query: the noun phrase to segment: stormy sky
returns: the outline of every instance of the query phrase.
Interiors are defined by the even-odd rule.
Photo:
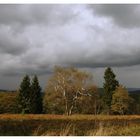
[[[16,4],[8,5],[0,4],[0,89],[17,89],[21,80],[25,74],[31,75],[36,74],[38,75],[42,88],[44,88],[51,73],[55,65],[66,66],[74,66],[82,70],[85,70],[93,73],[95,83],[101,87],[103,83],[103,79],[104,69],[109,66],[112,67],[120,83],[127,87],[140,87],[140,15],[139,17],[140,9],[140,5],[124,4],[73,4],[74,5],[66,4],[46,4],[40,5],[36,4],[14,5]]]

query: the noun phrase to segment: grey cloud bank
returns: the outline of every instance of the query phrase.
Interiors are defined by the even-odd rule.
[[[139,87],[140,79],[139,73],[140,69],[140,16],[139,18],[140,5],[120,5],[116,4],[110,5],[94,5],[96,4],[88,5],[64,5],[62,4],[58,5],[54,4],[34,5],[1,5],[0,6],[0,64],[1,62],[0,71],[0,88],[14,89],[17,88],[20,81],[24,74],[38,74],[42,85],[45,86],[47,79],[55,65],[69,66],[73,66],[93,72],[95,78],[95,82],[100,86],[102,86],[104,68],[108,66],[113,67],[119,79],[125,86],[132,87]]]
[[[140,27],[140,16],[139,18],[140,6],[137,4],[111,4],[109,5],[102,5],[92,6],[90,7],[94,9],[93,10],[96,14],[101,16],[105,16],[112,19],[114,22],[121,26],[125,28],[129,28]]]

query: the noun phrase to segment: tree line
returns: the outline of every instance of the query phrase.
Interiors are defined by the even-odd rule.
[[[94,83],[92,74],[84,71],[81,71],[75,68],[71,67],[68,68],[64,67],[60,67],[56,66],[53,73],[49,79],[44,94],[42,94],[41,89],[37,76],[35,76],[30,82],[30,77],[27,75],[24,77],[20,85],[17,99],[18,113],[25,113],[38,114],[42,113],[55,114],[65,114],[69,115],[74,114],[119,114],[123,115],[126,114],[134,114],[133,107],[135,103],[133,98],[129,96],[127,89],[124,86],[120,85],[113,71],[110,67],[106,68],[104,75],[103,93],[98,92],[98,87]]]

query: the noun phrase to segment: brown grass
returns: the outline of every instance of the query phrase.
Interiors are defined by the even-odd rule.
[[[127,135],[131,135],[135,136],[136,135],[140,135],[140,116],[138,115],[130,115],[118,116],[114,116],[96,115],[98,116],[90,115],[74,115],[70,116],[60,115],[31,115],[33,114],[28,115],[2,114],[4,115],[0,115],[0,135],[24,135],[45,136],[52,136],[50,135],[57,136],[106,136],[110,136],[123,135],[121,136]]]
[[[22,120],[20,119],[25,120],[31,120],[29,119],[34,120],[80,120],[78,121],[82,120],[86,120],[91,121],[91,120],[102,121],[107,121],[105,120],[110,121],[125,120],[129,121],[140,120],[140,115],[73,115],[69,116],[63,115],[50,115],[46,114],[48,115],[40,114],[42,115],[28,114],[29,115],[25,114],[1,114],[0,116],[0,120]]]
[[[102,126],[102,125],[98,128],[94,130],[90,130],[86,132],[88,133],[85,135],[90,136],[140,136],[140,126],[138,125],[132,125],[134,124],[127,126],[124,127],[123,125],[123,127],[119,126],[120,127],[116,126],[118,127],[114,126],[108,126],[110,127]]]

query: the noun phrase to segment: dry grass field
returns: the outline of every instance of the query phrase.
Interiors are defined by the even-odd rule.
[[[7,114],[2,114],[4,115],[0,115],[0,135],[5,136],[57,136],[140,136],[140,116],[138,115],[111,116],[103,115],[96,115],[98,116],[90,115],[74,115],[70,116],[60,115],[14,115],[16,114],[11,115]]]

